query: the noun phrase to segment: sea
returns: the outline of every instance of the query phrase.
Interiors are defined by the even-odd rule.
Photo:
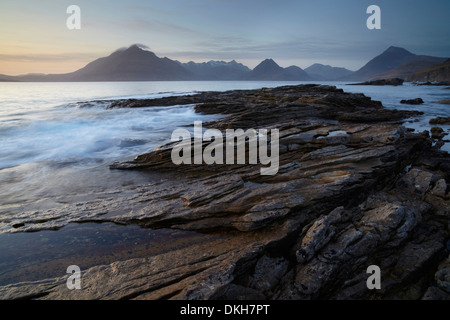
[[[49,204],[55,198],[55,205],[63,204],[66,196],[79,193],[96,192],[122,185],[145,184],[147,177],[139,172],[109,170],[109,165],[115,161],[126,161],[170,141],[171,134],[176,128],[192,126],[195,121],[207,121],[219,119],[222,115],[200,115],[195,113],[192,105],[182,105],[128,109],[107,109],[102,101],[133,98],[152,98],[191,94],[207,91],[222,91],[242,89],[254,89],[310,83],[306,82],[189,81],[185,82],[161,82],[26,83],[0,82],[0,285],[21,281],[28,281],[48,277],[64,275],[63,265],[77,263],[69,258],[77,256],[79,266],[86,268],[95,264],[112,262],[125,249],[131,257],[148,254],[139,244],[147,245],[158,238],[171,239],[194,234],[163,230],[144,230],[136,226],[118,226],[111,224],[96,224],[70,225],[58,231],[44,231],[33,233],[11,233],[5,223],[11,215],[19,214],[23,209],[31,205]],[[313,82],[322,84],[333,85],[347,92],[362,93],[383,103],[385,108],[423,111],[423,115],[405,121],[404,125],[419,132],[432,128],[428,122],[432,117],[450,117],[450,105],[438,104],[433,102],[450,99],[450,90],[440,86],[416,86],[407,82],[402,86],[354,86],[341,82]],[[110,259],[91,260],[82,258],[100,253],[109,247],[112,253]],[[404,105],[399,101],[421,97],[425,103],[421,105]],[[446,143],[442,148],[450,153],[450,143]],[[450,126],[441,125],[445,132],[450,132]]]

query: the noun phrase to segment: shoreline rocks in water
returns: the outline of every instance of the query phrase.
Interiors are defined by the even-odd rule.
[[[429,121],[430,124],[437,124],[446,125],[450,125],[450,117],[439,117],[431,119]]]
[[[416,99],[401,100],[400,103],[403,104],[419,105],[424,103],[424,101],[420,98],[414,98]]]
[[[426,82],[412,83],[417,86],[449,86],[450,84],[450,82],[446,81],[439,81],[433,82],[427,81],[429,82]]]
[[[403,79],[397,78],[393,78],[391,79],[382,79],[378,80],[368,81],[362,83],[358,83],[350,84],[348,85],[364,85],[383,86],[389,85],[392,86],[399,86],[403,85],[404,81]]]
[[[441,140],[447,133],[444,133],[444,130],[442,128],[438,127],[432,127],[430,131],[431,131],[431,137],[435,139]]]
[[[60,228],[68,223],[95,222],[114,222],[120,224],[134,224],[150,228],[172,228],[219,235],[213,239],[198,240],[189,246],[145,258],[132,259],[94,267],[83,271],[83,290],[67,290],[65,277],[0,286],[0,299],[281,299],[429,299],[435,297],[450,298],[449,283],[444,275],[448,250],[450,199],[450,155],[435,148],[428,132],[412,133],[400,124],[406,119],[419,113],[412,111],[386,110],[381,103],[360,94],[346,93],[332,86],[314,85],[300,85],[268,89],[219,92],[144,101],[126,100],[114,102],[114,107],[132,107],[186,102],[195,105],[196,112],[208,114],[221,113],[225,118],[204,124],[204,127],[220,129],[277,128],[280,133],[280,168],[275,176],[261,176],[259,165],[173,165],[170,155],[173,144],[161,146],[132,160],[111,164],[112,169],[150,171],[159,177],[146,184],[126,191],[119,189],[88,202],[75,204],[40,212],[31,211],[0,221],[9,231],[20,232]],[[367,290],[367,268],[377,264],[381,270],[381,290]]]
[[[441,101],[436,101],[433,103],[442,104],[450,105],[450,100],[439,100]]]

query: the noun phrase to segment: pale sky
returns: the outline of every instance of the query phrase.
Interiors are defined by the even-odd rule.
[[[284,67],[295,65],[305,68],[316,62],[355,70],[392,45],[402,47],[414,53],[444,57],[450,57],[450,0],[419,1],[415,0],[341,0],[276,0],[121,0],[117,1],[55,0],[0,0],[0,74],[15,75],[29,73],[62,73],[75,71],[95,59],[108,55],[117,49],[136,43],[144,44],[158,56],[183,61],[236,60],[252,68],[265,58],[271,58]],[[381,30],[370,30],[366,28],[367,6],[377,4],[381,9]],[[81,8],[81,30],[70,30],[66,27],[67,7],[74,4]]]

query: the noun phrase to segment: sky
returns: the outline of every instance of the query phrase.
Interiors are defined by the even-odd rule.
[[[416,54],[450,57],[450,0],[339,0],[178,0],[38,0],[0,0],[0,74],[16,75],[30,73],[63,73],[75,71],[95,59],[108,55],[117,49],[137,43],[145,45],[159,57],[166,57],[184,62],[192,61],[201,62],[212,60],[237,61],[253,68],[265,58],[272,58],[283,68],[294,64],[304,69],[314,63],[319,63],[356,70],[392,45],[402,47]],[[378,5],[381,10],[381,30],[369,30],[365,24],[370,15],[366,11],[369,5]],[[66,22],[70,15],[66,12],[69,5],[78,5],[81,10],[81,30],[67,29]]]

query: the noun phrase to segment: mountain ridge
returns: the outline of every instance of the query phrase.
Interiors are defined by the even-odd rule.
[[[350,70],[317,63],[312,65],[304,70],[297,66],[281,67],[271,58],[265,59],[252,70],[246,66],[233,60],[229,62],[211,60],[207,62],[197,63],[192,61],[184,63],[164,57],[160,58],[145,46],[136,44],[129,47],[117,49],[108,56],[99,58],[89,63],[85,66],[73,72],[62,74],[31,74],[16,76],[0,75],[0,81],[58,82],[93,81],[199,81],[221,80],[286,81],[363,81],[397,77],[403,78],[421,70],[444,62],[448,58],[443,58],[414,54],[403,48],[392,46],[379,55],[373,58],[357,71]]]
[[[371,60],[361,68],[350,75],[341,79],[347,81],[363,81],[373,79],[376,75],[385,73],[391,70],[401,67],[401,66],[414,61],[428,61],[436,64],[441,63],[447,59],[432,56],[418,55],[414,54],[403,48],[392,46]]]
[[[314,80],[323,81],[332,80],[336,80],[343,77],[348,76],[354,72],[346,68],[338,67],[333,67],[329,65],[325,65],[318,63],[316,63],[303,70]]]
[[[289,81],[300,81],[311,80],[307,73],[302,69],[296,66],[292,66],[285,68],[280,67],[273,59],[268,58],[263,61],[254,68],[245,78],[245,80],[258,80]]]

